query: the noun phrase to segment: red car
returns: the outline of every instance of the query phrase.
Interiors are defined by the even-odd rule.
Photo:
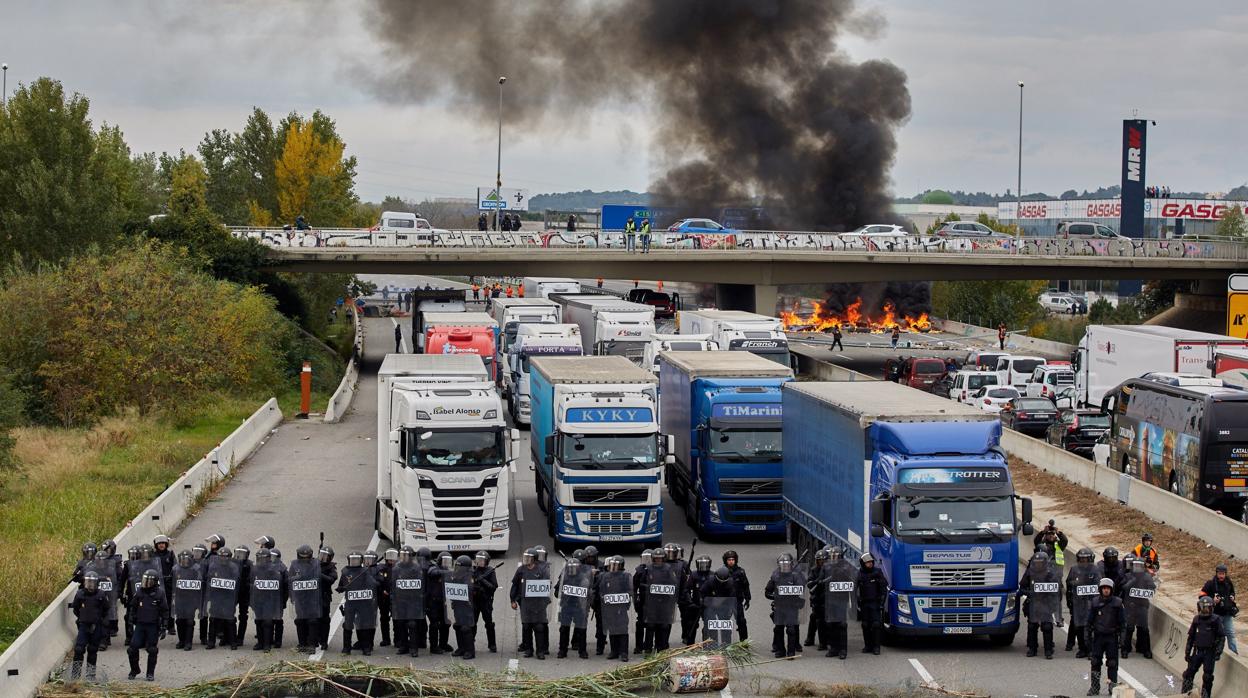
[[[680,295],[676,293],[670,293],[649,289],[634,288],[627,293],[626,300],[631,302],[655,306],[655,317],[674,317],[676,312],[681,309]]]
[[[926,391],[930,391],[934,384],[943,377],[946,372],[946,364],[942,359],[925,357],[911,357],[902,360],[890,359],[885,362],[885,378],[911,387]]]

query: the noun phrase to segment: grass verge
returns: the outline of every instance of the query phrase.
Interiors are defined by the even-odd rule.
[[[174,413],[146,416],[131,414],[105,419],[90,429],[27,427],[13,430],[20,469],[0,475],[0,549],[6,552],[0,556],[0,651],[4,650],[63,588],[68,581],[82,543],[112,537],[160,493],[260,406],[262,400],[212,396]]]

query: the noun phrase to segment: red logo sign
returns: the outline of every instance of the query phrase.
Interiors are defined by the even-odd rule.
[[[1163,218],[1179,218],[1209,220],[1221,218],[1228,206],[1220,204],[1190,204],[1168,203],[1163,205],[1161,212]]]
[[[1047,204],[1024,204],[1019,209],[1019,218],[1045,218],[1047,214]]]
[[[1121,202],[1114,202],[1108,203],[1088,204],[1086,212],[1086,216],[1092,218],[1108,218],[1119,217],[1121,214]]]

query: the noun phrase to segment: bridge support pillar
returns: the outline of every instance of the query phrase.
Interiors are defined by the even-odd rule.
[[[779,299],[778,286],[774,285],[726,284],[715,284],[716,306],[720,309],[753,312],[768,316],[775,316]]]

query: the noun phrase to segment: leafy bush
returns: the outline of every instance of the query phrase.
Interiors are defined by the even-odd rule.
[[[247,395],[271,390],[282,380],[284,335],[291,331],[276,313],[272,299],[255,288],[219,281],[197,271],[186,252],[147,240],[109,254],[89,253],[68,262],[64,267],[13,273],[0,290],[0,322],[7,330],[0,335],[0,362],[10,367],[15,385],[30,395],[36,419],[70,425],[88,424],[132,406],[145,413],[177,401],[192,400],[213,390]]]

